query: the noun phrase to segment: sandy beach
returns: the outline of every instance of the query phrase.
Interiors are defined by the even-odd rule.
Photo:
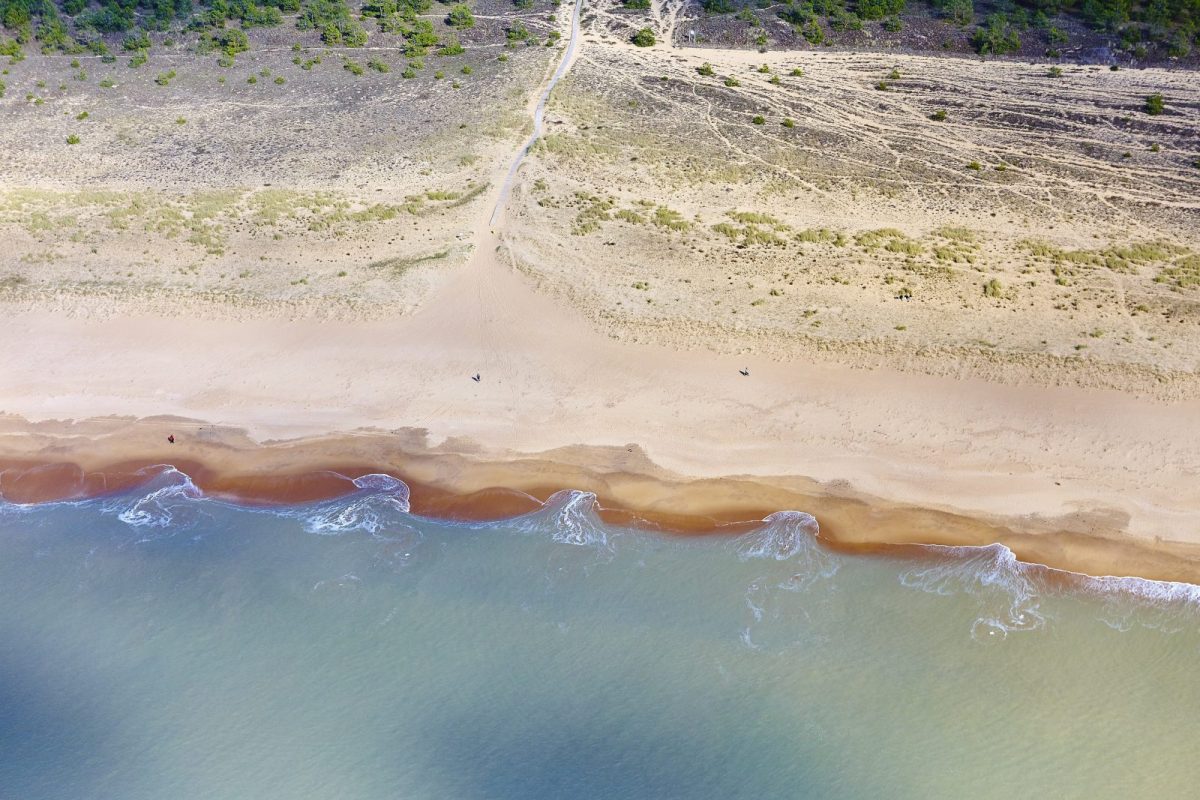
[[[1076,156],[1063,152],[1018,179],[1031,185],[966,188],[939,174],[940,200],[921,193],[930,165],[905,166],[897,156],[897,176],[912,185],[888,189],[842,171],[845,164],[813,164],[804,181],[820,189],[802,202],[778,210],[780,192],[796,188],[772,172],[749,174],[764,156],[740,147],[730,162],[729,144],[759,123],[699,141],[740,172],[702,176],[690,190],[645,173],[618,187],[612,151],[580,161],[566,128],[586,140],[595,124],[582,119],[586,88],[569,78],[555,90],[547,112],[559,148],[536,147],[518,173],[509,205],[490,223],[514,154],[529,130],[519,121],[460,157],[452,196],[403,162],[373,176],[364,163],[342,184],[346,214],[362,213],[379,184],[397,204],[423,191],[422,210],[403,217],[413,238],[398,244],[390,234],[388,213],[364,216],[369,227],[351,234],[359,250],[341,250],[341,237],[308,248],[311,234],[279,228],[291,254],[228,301],[224,281],[237,267],[236,253],[157,252],[154,279],[118,284],[122,249],[139,229],[119,231],[97,245],[107,255],[88,286],[74,282],[75,257],[64,246],[51,273],[7,282],[0,340],[0,494],[15,501],[113,489],[99,473],[127,476],[140,466],[169,463],[191,468],[202,488],[253,499],[310,497],[337,489],[312,475],[322,470],[386,471],[412,482],[414,510],[521,509],[523,501],[497,489],[543,498],[558,488],[595,491],[603,506],[681,530],[706,530],[791,507],[817,515],[824,537],[837,545],[1004,543],[1022,559],[1086,573],[1200,582],[1200,420],[1195,289],[1169,284],[1198,246],[1194,179],[1165,166],[1156,176],[1176,193],[1157,207],[1136,191],[1098,200],[1095,183],[1115,177],[1074,160],[1075,172],[1056,187],[1047,177]],[[726,295],[725,266],[789,268],[817,287],[789,302],[790,285]],[[758,54],[647,52],[645,69],[695,75],[697,63],[747,70]],[[1041,231],[1047,220],[1029,199],[1036,190],[1064,200],[1057,221],[1078,224],[1037,261],[1020,242]],[[765,226],[789,241],[757,256],[714,227],[730,208],[748,209],[739,225]],[[504,83],[506,109],[526,121],[557,62],[528,60],[521,92]],[[606,61],[634,58],[629,47],[585,27],[579,62],[593,77]],[[621,202],[567,212],[561,200],[606,183]],[[807,72],[856,77],[863,66],[850,57],[808,58]],[[678,305],[637,286],[648,264],[676,282]],[[804,251],[804,230],[843,230],[848,248],[817,236],[828,257]],[[1185,139],[1200,106],[1188,105],[1171,128],[1137,135]],[[271,252],[271,242],[240,229],[254,201],[228,212],[233,240],[244,235]],[[875,111],[862,99],[858,117],[882,128],[897,110]],[[979,147],[963,140],[934,159],[959,161]],[[44,482],[28,475],[32,465],[73,465]],[[340,252],[354,252],[349,285],[337,286]],[[378,264],[401,259],[398,282],[380,277]],[[164,276],[193,261],[204,265],[183,282]],[[716,315],[714,297],[743,311],[737,320]],[[1166,242],[1107,261],[1130,242]],[[596,231],[571,232],[590,208]],[[321,261],[327,281],[298,280]],[[1114,95],[1100,90],[1079,102],[1096,105]],[[1121,90],[1135,98],[1149,71]],[[7,256],[12,274],[35,262]],[[717,184],[732,195],[704,205]],[[904,71],[935,70],[915,56]],[[1006,224],[989,207],[1013,212]]]
[[[77,463],[92,472],[113,464],[199,462],[232,480],[350,465],[391,472],[457,494],[498,487],[524,491],[569,488],[596,491],[605,505],[638,510],[742,520],[804,500],[835,542],[1006,543],[1025,558],[1086,572],[1183,579],[1200,577],[1200,485],[1196,480],[1199,403],[1165,403],[1111,391],[1002,385],[975,380],[724,356],[612,341],[526,285],[492,258],[476,259],[444,294],[410,318],[389,323],[174,320],[156,317],[97,320],[25,313],[3,321],[5,340],[35,339],[40,347],[8,353],[3,451],[12,460]],[[857,515],[822,519],[820,502],[836,506],[835,498],[870,501]],[[685,478],[750,478],[746,483],[680,485]],[[894,516],[893,524],[879,524],[874,513]]]

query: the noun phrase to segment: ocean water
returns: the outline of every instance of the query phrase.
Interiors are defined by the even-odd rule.
[[[0,798],[7,800],[277,798],[1127,798],[1196,796],[1200,779],[1200,590],[1187,585],[1095,580],[1066,586],[997,547],[930,550],[924,558],[840,555],[822,547],[811,516],[783,511],[743,537],[682,538],[604,526],[587,494],[562,493],[535,514],[499,523],[455,524],[412,517],[404,485],[383,476],[360,479],[357,494],[332,502],[265,511],[203,499],[182,474],[167,470],[153,485],[119,497],[33,507],[0,505]]]

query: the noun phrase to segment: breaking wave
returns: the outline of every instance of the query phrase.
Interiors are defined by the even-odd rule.
[[[194,526],[198,520],[196,501],[203,499],[203,494],[187,474],[170,465],[161,465],[142,471],[148,474],[153,470],[158,470],[152,479],[138,490],[145,493],[131,501],[125,497],[106,502],[102,507],[103,511],[115,514],[120,521],[133,528],[166,529],[170,527],[175,531],[188,529]]]
[[[1195,624],[1200,615],[1200,586],[1186,583],[1148,580],[1143,578],[1103,576],[1099,577],[1078,575],[1078,580],[1084,593],[1099,597],[1103,601],[1102,622],[1117,630],[1128,630],[1136,625],[1171,632],[1181,630],[1186,623]]]
[[[905,586],[940,595],[968,594],[980,597],[982,614],[972,626],[972,636],[978,639],[1006,636],[1009,632],[1036,629],[1044,626],[1045,618],[1040,609],[1041,597],[1046,593],[1041,574],[1046,568],[1018,561],[1010,549],[1000,544],[976,547],[957,547],[929,546],[935,562],[901,573],[900,582]]]
[[[138,489],[135,496],[126,495],[101,501],[101,511],[115,516],[123,523],[133,528],[175,532],[192,528],[204,515],[205,505],[231,507],[250,513],[259,513],[299,520],[306,532],[329,535],[358,530],[377,536],[390,530],[412,530],[407,521],[409,509],[409,487],[402,481],[386,474],[370,474],[347,480],[357,490],[348,495],[312,504],[266,508],[237,504],[206,497],[187,474],[170,465],[162,465],[145,470],[151,479]]]
[[[899,581],[903,586],[938,595],[969,595],[978,599],[979,611],[970,631],[977,640],[1001,639],[1014,632],[1036,630],[1047,625],[1047,599],[1073,595],[1099,600],[1099,621],[1119,631],[1139,626],[1170,632],[1196,626],[1200,616],[1200,585],[1111,576],[1091,577],[1019,561],[1008,546],[993,544],[985,546],[923,546],[928,557],[900,563]],[[206,497],[185,472],[165,463],[142,470],[148,481],[135,491],[112,497],[43,504],[21,504],[0,500],[0,516],[26,516],[41,508],[57,506],[89,506],[113,517],[150,540],[194,528],[217,506],[297,520],[305,531],[323,536],[358,531],[383,538],[392,533],[418,534],[410,507],[410,489],[402,480],[386,474],[370,474],[347,480],[355,489],[345,496],[310,504],[274,507],[247,506]],[[819,523],[812,515],[798,511],[780,511],[765,518],[761,526],[732,540],[731,548],[741,562],[786,563],[787,578],[772,568],[752,585],[745,598],[755,620],[760,622],[778,600],[776,592],[805,592],[819,581],[833,577],[850,557],[839,554],[821,544]],[[595,493],[567,489],[554,494],[536,511],[499,522],[449,523],[461,527],[484,529],[496,526],[546,536],[560,544],[589,549],[607,558],[614,556],[620,528],[610,528],[600,519]]]
[[[1087,596],[1102,602],[1099,621],[1117,630],[1128,630],[1136,625],[1171,632],[1195,625],[1200,618],[1200,586],[1186,583],[1159,581],[1133,577],[1089,576],[1050,568],[1043,565],[1019,561],[1010,549],[1000,544],[976,547],[924,546],[936,561],[902,572],[899,580],[906,586],[941,595],[966,594],[980,598],[981,614],[972,625],[972,636],[978,640],[1003,638],[1012,632],[1034,630],[1045,626],[1048,614],[1042,609],[1045,599]]]
[[[759,649],[779,635],[789,642],[797,634],[794,625],[803,623],[808,617],[807,605],[814,601],[808,590],[819,582],[833,577],[839,569],[840,557],[823,547],[819,541],[819,525],[812,515],[797,511],[780,511],[765,517],[762,526],[735,539],[732,546],[742,562],[761,561],[785,562],[791,574],[781,580],[773,571],[750,582],[743,599],[751,617],[741,633],[742,644],[752,649]]]
[[[594,493],[575,490],[565,490],[553,494],[541,509],[504,522],[506,527],[525,532],[543,532],[549,527],[552,531],[552,539],[556,542],[610,552],[614,549],[608,531],[597,513],[597,498]]]
[[[351,481],[358,491],[350,495],[299,509],[281,512],[300,519],[306,531],[324,535],[333,535],[357,530],[376,535],[392,530],[409,530],[410,489],[403,481],[385,474],[367,474]]]

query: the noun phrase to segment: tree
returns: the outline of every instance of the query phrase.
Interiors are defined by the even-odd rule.
[[[457,4],[452,7],[449,12],[446,19],[447,24],[453,27],[464,28],[470,28],[474,26],[475,20],[471,11],[465,4]]]
[[[649,47],[655,45],[656,41],[653,31],[647,27],[637,31],[632,38],[632,43],[639,47]]]

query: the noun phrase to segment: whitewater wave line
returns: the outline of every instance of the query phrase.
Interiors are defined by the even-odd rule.
[[[553,542],[614,554],[621,530],[602,521],[597,495],[588,491],[564,490],[553,494],[536,510],[514,517],[480,523],[425,518],[411,513],[411,490],[404,480],[378,472],[353,478],[330,471],[355,487],[352,493],[329,500],[281,506],[252,505],[206,495],[187,473],[168,463],[140,469],[149,480],[135,490],[96,498],[23,504],[0,500],[0,516],[22,516],[53,507],[93,507],[155,538],[194,528],[206,518],[206,506],[296,519],[306,532],[332,536],[356,531],[384,538],[399,532],[416,533],[415,523],[428,522],[471,530],[502,526],[512,530],[542,534],[549,529]],[[1041,598],[1061,593],[1056,585],[1068,584],[1073,591],[1111,601],[1130,599],[1151,605],[1200,612],[1200,585],[1122,576],[1092,576],[1019,560],[1003,543],[980,546],[914,545],[934,557],[900,573],[903,585],[938,595],[1001,593],[1009,602],[1005,612],[980,621],[1004,632],[1041,627],[1045,620],[1039,605]],[[833,577],[844,558],[823,544],[818,519],[802,511],[778,511],[764,518],[760,527],[729,540],[738,559],[786,562],[798,568],[788,588],[805,587],[817,579]],[[1133,623],[1114,604],[1111,626],[1121,628]]]

